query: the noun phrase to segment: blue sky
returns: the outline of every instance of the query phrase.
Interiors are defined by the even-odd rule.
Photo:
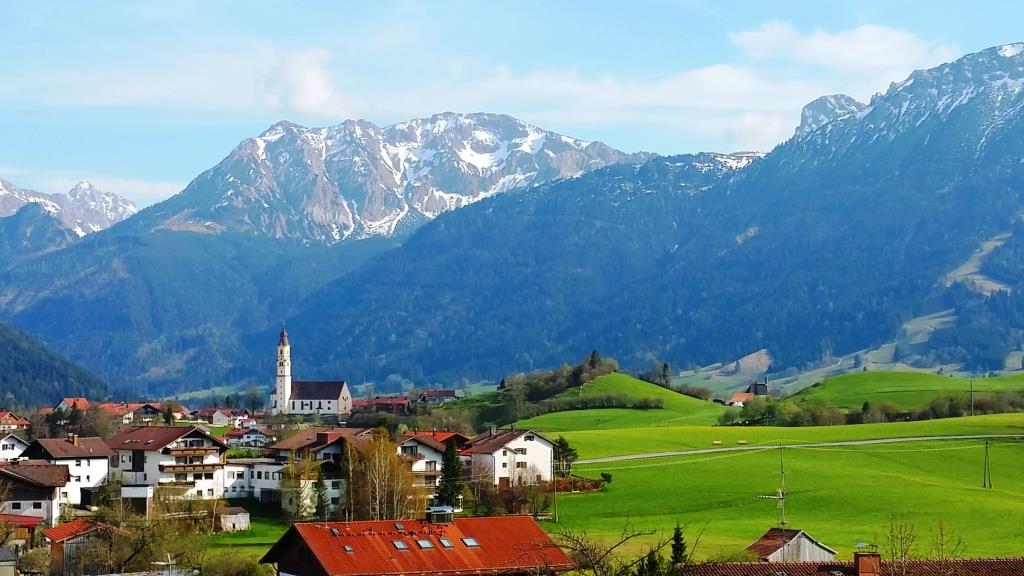
[[[85,177],[144,206],[171,195],[245,139],[283,118],[309,125],[329,125],[354,116],[385,124],[447,110],[504,112],[551,130],[625,149],[664,153],[766,149],[790,135],[804,103],[822,94],[844,92],[863,100],[917,68],[929,67],[991,46],[1023,40],[1024,3],[888,2],[531,1],[501,2],[248,2],[0,2],[0,177],[46,192],[62,191]]]

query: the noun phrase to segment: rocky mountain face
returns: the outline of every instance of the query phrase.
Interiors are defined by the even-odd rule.
[[[66,193],[48,194],[21,188],[8,181],[0,178],[0,218],[11,216],[28,203],[38,204],[45,210],[56,217],[67,229],[72,231],[79,237],[105,229],[135,214],[138,210],[132,202],[118,195],[102,191],[87,181],[80,181]]]
[[[351,120],[325,128],[309,128],[282,121],[258,136],[242,142],[226,159],[194,180],[181,194],[142,213],[139,224],[152,228],[209,232],[232,231],[331,244],[350,239],[401,234],[441,214],[497,194],[579,174],[611,164],[642,161],[648,154],[625,154],[598,142],[586,142],[549,132],[505,115],[444,113],[382,128],[363,120]]]
[[[864,109],[866,105],[844,94],[823,96],[806,105],[802,110],[801,121],[794,134],[795,138],[802,138],[813,132],[822,126],[849,115],[858,113]]]
[[[64,224],[37,202],[31,202],[24,205],[13,215],[0,219],[0,268],[5,268],[27,258],[69,246],[79,238],[74,233],[66,228]]]
[[[892,340],[908,318],[956,306],[962,324],[936,335],[932,357],[952,359],[974,369],[990,369],[1024,340],[1024,278],[1024,227],[1016,222],[1024,207],[1024,44],[992,48],[931,70],[918,71],[862,107],[839,98],[818,102],[816,118],[805,118],[804,133],[726,178],[690,181],[683,176],[700,174],[702,161],[692,157],[658,158],[639,167],[615,166],[472,206],[427,225],[402,245],[329,285],[308,300],[306,310],[289,321],[298,363],[317,367],[322,373],[372,379],[395,373],[419,380],[502,376],[505,372],[550,366],[596,349],[618,358],[626,368],[647,368],[654,358],[679,366],[705,365],[766,348],[775,360],[774,368],[801,367]],[[982,271],[1011,289],[987,295],[945,280],[985,242],[993,237],[1010,238],[993,250]]]

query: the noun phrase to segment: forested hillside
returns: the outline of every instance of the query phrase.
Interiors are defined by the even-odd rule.
[[[19,407],[52,406],[60,398],[66,396],[84,396],[94,399],[104,399],[108,393],[107,387],[96,375],[53,352],[31,336],[4,324],[0,324],[0,408],[7,410]]]

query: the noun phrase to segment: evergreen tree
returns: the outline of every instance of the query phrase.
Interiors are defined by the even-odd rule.
[[[671,565],[674,566],[684,564],[687,560],[687,547],[682,527],[677,522],[677,524],[673,532],[671,544]]]
[[[554,458],[556,470],[556,474],[560,476],[570,476],[572,465],[578,458],[578,453],[563,436],[559,436],[555,441],[554,450]]]
[[[601,361],[601,357],[596,349],[591,352],[588,362],[589,368],[596,368],[600,366]]]
[[[315,512],[318,518],[322,521],[326,521],[330,513],[330,502],[327,493],[327,483],[323,466],[318,466],[317,477],[314,487],[315,501]]]
[[[444,506],[455,506],[463,490],[464,485],[463,478],[463,465],[454,442],[449,442],[442,458],[442,474],[441,483],[437,491],[437,504]]]

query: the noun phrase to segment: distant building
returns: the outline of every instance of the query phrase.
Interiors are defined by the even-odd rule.
[[[441,404],[450,400],[456,399],[457,395],[455,390],[447,389],[432,389],[428,390],[424,390],[419,396],[417,400],[419,403],[430,404]]]
[[[141,424],[159,421],[163,417],[159,405],[147,403],[105,402],[94,405],[100,410],[109,415],[113,422],[118,425]]]
[[[398,415],[408,414],[410,411],[411,403],[409,398],[402,396],[379,396],[370,401],[370,405],[374,411],[391,413]]]
[[[269,413],[273,415],[285,414],[335,416],[352,413],[352,396],[346,381],[292,381],[290,346],[286,330],[282,329],[279,335],[279,342],[277,348],[277,372],[274,389],[270,396]]]
[[[29,443],[13,433],[8,433],[0,439],[0,461],[7,461],[21,457],[25,450],[29,447]]]
[[[750,400],[755,397],[765,397],[769,395],[767,380],[764,382],[756,382],[752,384],[743,392],[735,392],[728,403],[729,406],[741,407]]]
[[[462,576],[474,574],[509,576],[562,573],[574,569],[575,565],[532,518],[524,516],[455,518],[444,521],[405,520],[295,523],[264,556],[260,563],[275,563],[279,574],[298,576],[362,576],[380,574],[401,574],[427,576]]]
[[[41,517],[48,526],[55,525],[60,515],[60,491],[68,482],[70,478],[67,466],[57,465],[42,461],[26,460],[20,460],[0,465],[0,490],[7,494],[6,500],[0,503],[0,513]]]
[[[23,454],[28,458],[44,460],[53,464],[66,466],[69,471],[69,480],[61,490],[61,502],[76,506],[95,504],[92,492],[107,481],[109,465],[113,452],[102,438],[94,437],[80,437],[75,434],[69,434],[67,438],[43,438],[35,440]]]
[[[277,441],[277,435],[269,429],[251,427],[253,428],[234,428],[228,431],[225,435],[225,442],[229,447],[236,448],[262,448]]]
[[[835,559],[836,551],[818,541],[801,530],[778,528],[771,528],[761,538],[747,547],[746,551],[757,557],[758,561],[769,562],[791,562],[798,561],[829,562]]]
[[[493,428],[489,431],[474,437],[462,454],[469,457],[472,476],[489,476],[495,485],[504,486],[526,484],[552,480],[553,445],[551,441],[531,430],[521,429],[506,430]]]
[[[216,524],[218,529],[222,531],[242,531],[249,530],[250,526],[250,515],[244,508],[238,507],[230,507],[217,510]]]
[[[12,432],[21,429],[27,429],[30,425],[29,421],[14,414],[8,411],[0,411],[0,432]]]
[[[76,409],[80,411],[84,411],[88,410],[91,404],[85,397],[65,397],[54,407],[54,411],[64,410],[65,411],[69,411],[73,409]]]

